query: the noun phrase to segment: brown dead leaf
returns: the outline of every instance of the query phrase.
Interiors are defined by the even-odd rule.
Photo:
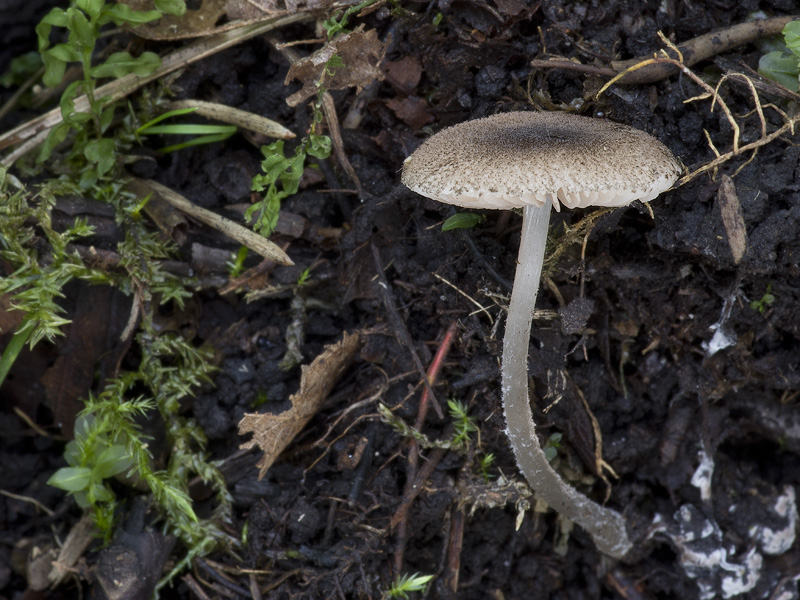
[[[300,80],[303,85],[301,90],[287,98],[287,104],[293,107],[313,96],[317,93],[317,84],[319,80],[327,91],[356,87],[359,92],[374,80],[383,80],[384,76],[380,66],[386,51],[386,45],[379,40],[375,30],[364,31],[363,26],[354,31],[331,40],[310,56],[296,61],[289,70],[284,83],[287,84],[296,79]],[[324,68],[335,54],[342,59],[344,66],[334,69],[332,74]]]
[[[424,99],[414,96],[410,96],[400,100],[396,98],[388,100],[386,104],[396,115],[413,130],[417,130],[434,120],[432,115],[428,111],[428,104]]]
[[[226,0],[226,11],[229,18],[246,20],[286,14],[294,14],[302,10],[315,10],[328,7],[333,4],[333,0],[287,0],[283,2],[279,0]]]
[[[226,5],[225,0],[201,0],[198,7],[193,9],[188,7],[183,16],[166,15],[154,22],[143,24],[131,29],[131,32],[138,36],[151,40],[166,40],[181,39],[206,35],[214,32],[216,24],[225,14]],[[120,0],[135,10],[150,10],[154,8],[154,0]]]
[[[418,59],[413,56],[407,56],[397,61],[387,61],[383,63],[382,68],[388,81],[396,91],[404,95],[410,95],[416,88],[421,78],[422,72],[422,67]]]
[[[239,424],[239,435],[253,432],[253,439],[241,445],[241,449],[249,449],[257,445],[263,450],[264,455],[257,465],[259,469],[259,480],[263,477],[278,456],[317,412],[335,384],[352,362],[360,345],[360,335],[345,333],[342,341],[329,345],[310,365],[301,367],[300,390],[290,398],[292,405],[290,409],[278,415],[268,414],[246,414]]]
[[[42,378],[48,402],[53,412],[55,421],[60,427],[63,435],[71,439],[76,414],[85,406],[82,399],[86,397],[99,373],[102,379],[115,374],[116,363],[127,348],[127,344],[117,344],[116,340],[129,315],[130,303],[115,288],[92,286],[81,288],[65,343],[59,347],[59,356]]]
[[[735,264],[739,264],[747,248],[747,230],[735,186],[731,178],[727,175],[722,175],[721,182],[717,197],[729,245]]]

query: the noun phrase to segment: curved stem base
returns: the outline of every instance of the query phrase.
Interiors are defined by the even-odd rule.
[[[632,546],[628,537],[624,518],[620,513],[603,507],[588,498],[563,481],[548,462],[538,440],[529,401],[527,360],[532,317],[540,280],[550,213],[550,201],[543,206],[527,206],[524,210],[522,237],[519,252],[519,260],[509,307],[503,346],[502,367],[502,387],[504,408],[507,424],[507,434],[521,470],[535,493],[554,509],[589,532],[600,551],[615,558],[622,558]]]

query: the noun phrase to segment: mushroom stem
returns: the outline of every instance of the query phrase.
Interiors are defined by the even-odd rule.
[[[539,443],[529,401],[527,360],[532,317],[539,285],[547,235],[551,204],[549,199],[541,206],[528,204],[524,209],[519,261],[508,311],[502,358],[502,384],[504,409],[507,423],[507,434],[521,470],[535,493],[556,511],[577,524],[589,533],[600,551],[614,558],[622,558],[632,546],[628,537],[624,518],[619,512],[600,506],[563,481],[550,465]]]

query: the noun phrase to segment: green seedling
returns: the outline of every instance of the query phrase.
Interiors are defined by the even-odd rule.
[[[244,269],[244,263],[248,255],[248,248],[245,246],[241,246],[236,253],[232,255],[232,260],[226,263],[229,270],[229,277],[232,279],[240,276]]]
[[[409,593],[424,591],[429,583],[433,579],[434,575],[422,575],[416,573],[412,575],[405,574],[397,576],[392,585],[384,594],[384,598],[409,600]]]
[[[111,536],[116,497],[107,480],[119,474],[133,469],[134,460],[125,443],[119,443],[125,435],[120,431],[115,431],[109,420],[99,420],[97,416],[91,412],[84,411],[76,420],[74,429],[75,439],[67,444],[64,456],[69,466],[61,468],[50,477],[48,484],[69,492],[81,508],[92,508],[96,523],[107,539]],[[141,399],[124,404],[127,413],[122,418],[134,417],[143,414],[152,408],[152,404]],[[132,420],[128,423],[132,428],[138,429]]]
[[[364,0],[358,4],[350,7],[342,13],[336,13],[330,18],[323,21],[322,26],[327,31],[328,39],[332,39],[336,37],[351,32],[347,28],[349,18],[363,9],[375,3],[378,0]]]
[[[473,213],[456,213],[447,219],[442,226],[442,231],[447,231],[455,229],[467,229],[472,228],[483,222],[486,218],[482,215]]]
[[[798,91],[800,79],[800,21],[792,21],[785,26],[782,32],[784,37],[780,49],[766,53],[759,59],[759,74],[774,80],[791,91]]]
[[[478,464],[478,471],[479,473],[487,484],[494,476],[489,473],[489,470],[495,461],[497,457],[492,453],[488,453],[479,457]]]
[[[562,442],[562,433],[552,433],[544,444],[543,449],[545,456],[548,462],[552,462],[556,457],[561,446]]]
[[[263,174],[257,175],[252,180],[252,191],[264,192],[263,198],[249,207],[245,213],[245,218],[248,222],[254,219],[253,229],[266,237],[273,232],[277,224],[282,200],[297,193],[308,156],[321,160],[327,158],[331,151],[331,141],[328,136],[315,134],[317,126],[324,119],[321,110],[322,102],[325,91],[322,81],[326,75],[332,75],[335,69],[344,66],[341,57],[334,54],[325,65],[320,80],[316,82],[317,96],[314,105],[312,122],[309,133],[296,148],[293,156],[287,157],[284,152],[284,141],[280,140],[261,148],[264,159],[261,164]]]
[[[776,299],[772,292],[771,283],[768,283],[766,290],[763,296],[758,300],[751,301],[750,304],[751,309],[756,310],[763,315],[766,310],[770,306],[774,303]]]
[[[455,446],[464,446],[469,443],[472,433],[478,432],[478,428],[475,424],[473,420],[468,414],[468,409],[462,402],[451,398],[447,403],[449,412],[455,429],[455,432],[452,439]]]

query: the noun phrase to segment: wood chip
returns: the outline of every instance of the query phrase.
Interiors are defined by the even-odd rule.
[[[729,245],[735,264],[739,264],[747,248],[747,231],[741,207],[734,183],[728,175],[722,175],[720,187],[717,196],[719,206]]]

